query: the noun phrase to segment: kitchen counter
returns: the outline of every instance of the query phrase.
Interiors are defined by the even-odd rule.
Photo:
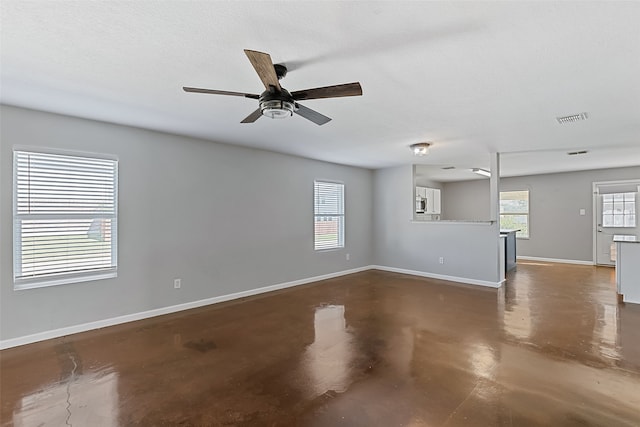
[[[616,249],[617,253],[616,260],[616,276],[617,290],[618,294],[622,296],[622,301],[626,303],[631,303],[640,304],[640,237],[633,235],[614,235],[613,240],[616,244]]]
[[[517,263],[516,258],[517,257],[516,246],[516,233],[521,230],[517,229],[500,229],[500,236],[505,239],[505,271],[507,272],[517,267]]]

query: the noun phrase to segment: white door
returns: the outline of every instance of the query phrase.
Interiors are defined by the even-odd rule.
[[[639,228],[638,226],[636,212],[638,212],[638,192],[629,190],[634,190],[637,186],[630,188],[623,188],[619,186],[611,186],[603,185],[597,187],[596,194],[596,227],[595,234],[596,256],[596,264],[614,266],[616,258],[616,249],[613,239],[613,235],[638,235]]]

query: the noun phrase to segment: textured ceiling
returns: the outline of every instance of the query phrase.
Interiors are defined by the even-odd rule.
[[[331,2],[169,1],[107,2],[1,1],[1,99],[3,103],[255,147],[340,163],[374,168],[413,163],[441,166],[488,167],[488,152],[503,152],[503,175],[640,165],[640,2]],[[255,99],[183,93],[182,85],[259,94],[263,87],[242,49],[251,49],[270,53],[274,62],[286,64],[291,71],[280,83],[290,91],[356,81],[362,83],[363,97],[312,100],[302,103],[334,119],[321,127],[296,116],[281,121],[262,118],[252,125],[239,122],[257,107]],[[430,156],[415,159],[407,146],[419,141],[433,141]],[[559,125],[555,117],[588,111],[588,121]],[[590,150],[586,156],[566,156],[571,150]]]

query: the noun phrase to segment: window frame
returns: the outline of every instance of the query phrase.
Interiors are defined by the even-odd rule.
[[[12,244],[13,264],[13,290],[22,290],[77,283],[117,277],[118,263],[118,213],[119,163],[117,157],[109,155],[74,151],[46,149],[38,147],[17,146],[13,146],[12,175],[13,180],[12,185],[13,196],[12,203],[12,223],[13,240]],[[84,214],[58,212],[45,214],[29,213],[20,213],[18,198],[20,194],[18,187],[18,156],[31,153],[35,156],[60,156],[106,162],[111,162],[113,169],[113,213],[103,214],[90,213]],[[22,220],[52,220],[87,220],[110,219],[110,252],[111,266],[107,268],[100,268],[92,270],[56,272],[33,276],[22,276],[22,231]]]
[[[520,231],[516,233],[516,239],[530,239],[531,235],[530,210],[531,210],[530,201],[530,189],[523,189],[521,190],[507,190],[499,192],[499,224],[501,229],[502,217],[513,216],[525,216],[526,218],[527,234],[525,235]],[[524,192],[527,194],[526,200],[527,204],[527,208],[526,212],[522,211],[511,212],[507,212],[503,213],[502,208],[501,202],[503,198],[502,195],[505,193],[521,193]]]
[[[346,187],[343,182],[323,179],[314,179],[313,198],[313,243],[315,252],[329,251],[343,249],[345,246],[346,213],[345,198]],[[316,202],[319,195],[317,193],[317,188],[318,184],[328,184],[338,186],[340,187],[340,199],[338,205],[343,209],[339,212],[329,214],[323,213],[318,213],[318,205]],[[319,218],[338,218],[338,226],[337,243],[333,246],[326,246],[318,247],[318,242],[317,223]]]
[[[636,228],[638,224],[636,207],[638,199],[638,192],[618,192],[616,193],[610,193],[602,194],[602,216],[601,220],[603,228]],[[615,210],[616,204],[616,200],[613,199],[617,195],[622,196],[622,212],[618,213]],[[609,204],[611,204],[612,212],[608,214],[605,210],[605,204],[607,204],[607,197],[613,198]],[[625,225],[627,217],[633,217],[633,225]],[[623,225],[615,225],[615,220],[617,217],[621,218]],[[633,207],[633,212],[628,212],[626,207],[629,202]],[[608,215],[614,223],[610,225],[607,224],[605,219]],[[633,200],[626,200],[631,195]]]

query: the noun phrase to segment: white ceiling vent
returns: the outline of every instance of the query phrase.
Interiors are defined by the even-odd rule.
[[[557,120],[559,124],[563,124],[576,122],[585,120],[588,118],[588,114],[586,112],[582,112],[582,113],[561,117],[557,117],[556,120]]]

